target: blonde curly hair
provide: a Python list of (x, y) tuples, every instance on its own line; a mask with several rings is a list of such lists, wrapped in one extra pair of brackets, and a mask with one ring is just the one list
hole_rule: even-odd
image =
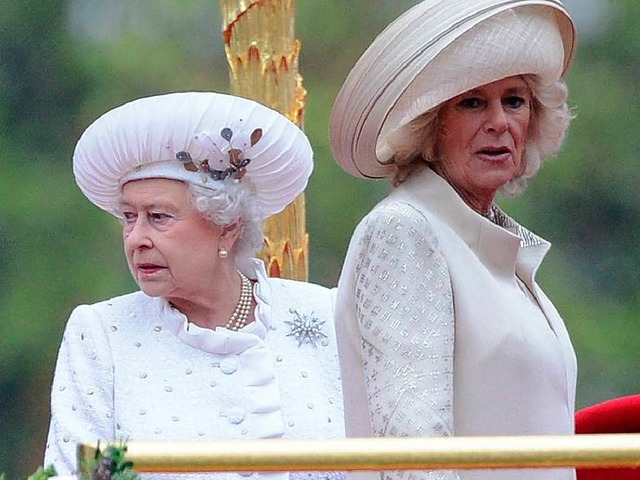
[[(529, 74), (522, 77), (531, 90), (533, 99), (532, 106), (532, 113), (523, 157), (526, 167), (522, 175), (513, 179), (501, 188), (499, 193), (506, 196), (515, 196), (521, 193), (526, 187), (528, 180), (538, 172), (545, 160), (556, 154), (562, 145), (567, 130), (571, 121), (574, 117), (567, 104), (568, 90), (562, 79), (549, 84), (543, 84), (538, 76)], [(427, 167), (428, 163), (437, 161), (436, 142), (438, 133), (440, 105), (426, 112), (393, 133), (386, 139), (387, 143), (395, 153), (392, 160), (396, 167), (396, 172), (391, 178), (391, 183), (396, 186), (405, 181), (414, 171)]]

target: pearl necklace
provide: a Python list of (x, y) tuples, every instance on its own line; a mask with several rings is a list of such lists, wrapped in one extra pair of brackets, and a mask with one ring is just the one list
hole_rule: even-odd
[(252, 303), (253, 298), (252, 291), (252, 282), (245, 275), (238, 271), (241, 278), (242, 283), (240, 297), (238, 302), (229, 320), (225, 326), (227, 330), (237, 331), (244, 327), (247, 321)]

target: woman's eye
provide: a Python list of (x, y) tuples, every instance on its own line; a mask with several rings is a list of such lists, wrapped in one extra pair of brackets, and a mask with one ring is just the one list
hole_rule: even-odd
[(129, 212), (122, 212), (121, 218), (124, 223), (134, 223), (137, 217), (135, 213)]
[(159, 223), (161, 223), (171, 218), (170, 216), (164, 213), (158, 212), (153, 212), (149, 213), (149, 219), (154, 222)]
[(482, 103), (481, 99), (477, 97), (470, 97), (463, 99), (459, 102), (459, 106), (466, 109), (474, 109), (480, 107)]
[(513, 108), (519, 108), (526, 104), (527, 100), (523, 97), (514, 95), (506, 98), (503, 103), (507, 106)]

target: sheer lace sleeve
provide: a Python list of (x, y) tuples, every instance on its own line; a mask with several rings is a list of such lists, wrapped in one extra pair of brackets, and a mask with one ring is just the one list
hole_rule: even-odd
[(93, 442), (99, 439), (116, 440), (113, 416), (113, 367), (108, 339), (100, 320), (90, 307), (82, 306), (75, 309), (70, 318), (65, 331), (58, 357), (51, 394), (51, 420), (45, 456), (45, 465), (54, 464), (59, 475), (67, 475), (76, 471), (76, 446), (80, 441)]
[[(362, 358), (373, 434), (377, 436), (448, 436), (453, 434), (453, 368), (454, 326), (452, 296), (448, 270), (431, 225), (423, 215), (408, 204), (391, 202), (377, 208), (367, 217), (360, 243), (355, 279), (356, 313), (362, 338)], [(384, 478), (458, 479), (454, 472), (434, 471), (430, 472), (385, 472)]]

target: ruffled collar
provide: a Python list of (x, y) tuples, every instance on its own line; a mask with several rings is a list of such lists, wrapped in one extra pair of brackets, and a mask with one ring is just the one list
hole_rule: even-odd
[(238, 331), (232, 331), (222, 327), (216, 327), (215, 329), (203, 328), (189, 322), (187, 317), (181, 312), (169, 304), (165, 299), (159, 298), (154, 299), (159, 303), (161, 319), (168, 330), (183, 342), (196, 349), (214, 354), (239, 354), (254, 346), (261, 344), (266, 337), (272, 325), (271, 304), (271, 292), (263, 262), (255, 258), (251, 258), (239, 263), (239, 269), (251, 279), (255, 281), (253, 294), (257, 304), (254, 314), (256, 320)]

